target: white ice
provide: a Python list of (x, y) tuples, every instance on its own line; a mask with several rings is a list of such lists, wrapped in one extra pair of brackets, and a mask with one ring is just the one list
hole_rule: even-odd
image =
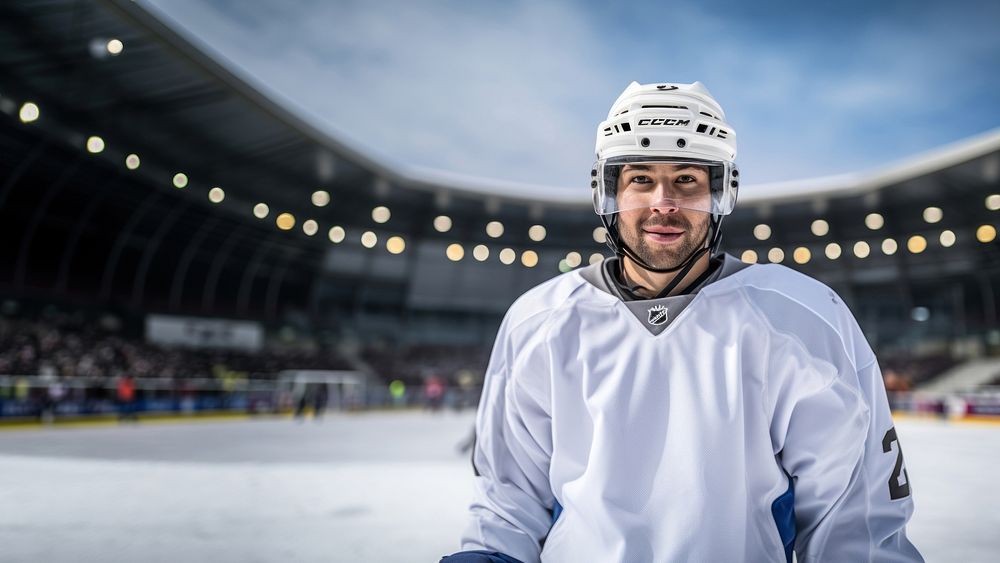
[[(472, 471), (468, 458), (454, 448), (472, 430), (473, 414), (396, 412), (329, 416), (322, 423), (269, 420), (156, 424), (144, 423), (134, 426), (0, 431), (0, 560), (15, 562), (173, 562), (177, 561), (248, 562), (436, 562), (441, 556), (456, 551), (470, 493)], [(897, 424), (917, 508), (908, 533), (929, 561), (1000, 561), (1000, 489), (995, 485), (1000, 456), (1000, 426), (957, 425), (931, 421), (905, 420)]]

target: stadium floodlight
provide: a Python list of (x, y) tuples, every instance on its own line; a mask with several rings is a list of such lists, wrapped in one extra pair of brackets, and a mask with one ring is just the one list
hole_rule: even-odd
[(869, 213), (865, 218), (864, 222), (867, 227), (871, 230), (878, 230), (884, 226), (884, 219), (882, 215), (878, 213)]
[(19, 111), (19, 119), (24, 123), (31, 123), (37, 120), (40, 116), (40, 108), (35, 103), (28, 101), (22, 105)]
[(997, 232), (995, 227), (991, 225), (982, 225), (977, 228), (976, 235), (977, 240), (982, 243), (989, 243), (995, 240)]
[(939, 239), (940, 242), (943, 247), (950, 247), (954, 245), (956, 241), (956, 236), (954, 232), (950, 230), (945, 230), (940, 233)]
[(829, 223), (825, 220), (821, 219), (817, 219), (812, 222), (811, 227), (811, 232), (816, 236), (822, 237), (829, 233)]
[(797, 247), (793, 252), (793, 260), (800, 265), (808, 263), (811, 258), (811, 253), (808, 248), (804, 247)]
[(397, 255), (402, 253), (405, 249), (405, 240), (400, 236), (392, 236), (387, 240), (386, 245), (387, 250), (392, 254)]
[(602, 226), (597, 226), (593, 231), (592, 236), (594, 241), (600, 244), (605, 244), (607, 236), (607, 229)]
[(283, 212), (276, 217), (276, 224), (279, 229), (287, 231), (292, 229), (296, 222), (294, 217), (291, 213)]
[(373, 248), (377, 243), (377, 236), (374, 232), (370, 231), (365, 231), (361, 237), (361, 244), (366, 248)]
[(580, 253), (575, 251), (571, 251), (566, 255), (565, 259), (567, 263), (571, 268), (575, 268), (581, 265), (582, 261), (582, 257)]
[(185, 188), (188, 184), (189, 180), (186, 174), (182, 173), (176, 173), (173, 177), (172, 181), (174, 186), (179, 189)]
[(502, 223), (498, 221), (492, 221), (487, 224), (486, 229), (486, 234), (492, 238), (498, 238), (503, 235), (504, 231), (504, 227)]
[(534, 225), (529, 228), (528, 233), (529, 237), (532, 241), (539, 242), (543, 241), (547, 234), (546, 228), (541, 225)]
[(377, 223), (383, 224), (389, 221), (391, 214), (390, 210), (384, 206), (376, 206), (372, 211), (372, 219)]
[(449, 260), (457, 262), (461, 260), (464, 256), (464, 249), (461, 244), (456, 243), (452, 243), (447, 247), (446, 251), (446, 255)]
[(769, 250), (767, 255), (770, 262), (775, 263), (781, 263), (784, 259), (784, 252), (781, 248), (775, 247)]
[(338, 244), (342, 242), (346, 237), (346, 232), (344, 228), (340, 226), (334, 226), (329, 229), (328, 233), (328, 237), (331, 242)]
[(503, 264), (508, 265), (512, 264), (516, 258), (516, 254), (514, 250), (509, 248), (505, 248), (500, 251), (499, 255), (499, 259)]
[(833, 242), (826, 245), (825, 250), (825, 254), (827, 258), (831, 260), (835, 260), (839, 258), (842, 254), (842, 247), (837, 243)]
[(1000, 210), (1000, 194), (989, 194), (985, 199), (985, 205), (988, 210), (993, 211)]
[(311, 196), (311, 200), (312, 204), (318, 207), (323, 207), (329, 204), (331, 199), (329, 192), (322, 190), (318, 190), (313, 192)]
[(943, 211), (939, 208), (934, 206), (925, 208), (922, 215), (925, 222), (933, 224), (934, 223), (940, 222), (943, 217)]
[(762, 223), (755, 226), (753, 230), (753, 234), (756, 239), (763, 241), (769, 239), (772, 233), (770, 226)]
[(318, 224), (314, 219), (309, 219), (304, 221), (302, 227), (304, 233), (308, 236), (314, 236), (318, 232), (319, 228)]
[(452, 227), (452, 222), (451, 218), (445, 215), (438, 215), (433, 221), (433, 225), (436, 230), (441, 233), (448, 232)]
[(565, 258), (560, 260), (558, 267), (559, 271), (565, 273), (570, 271), (574, 268), (570, 267), (565, 259)]
[(892, 238), (888, 238), (883, 240), (881, 247), (882, 250), (885, 255), (892, 255), (896, 253), (898, 249), (898, 245), (896, 241)]
[(223, 189), (217, 186), (210, 189), (208, 193), (208, 199), (213, 203), (217, 204), (222, 202), (225, 198), (225, 193)]
[(522, 264), (526, 267), (531, 268), (535, 267), (538, 263), (538, 256), (536, 252), (532, 250), (527, 250), (522, 253), (521, 260)]
[(264, 203), (258, 203), (253, 207), (253, 212), (254, 216), (260, 219), (266, 218), (269, 213), (269, 206)]
[(600, 253), (594, 253), (590, 255), (589, 262), (592, 265), (597, 263), (603, 261), (604, 257), (604, 255)]
[(753, 250), (745, 250), (741, 255), (741, 259), (744, 263), (753, 264), (758, 263), (758, 254)]
[(105, 148), (105, 143), (103, 139), (99, 136), (94, 135), (87, 138), (85, 145), (88, 152), (92, 154), (97, 154), (102, 152)]
[(482, 244), (476, 245), (473, 250), (473, 257), (478, 261), (482, 262), (488, 259), (489, 255), (489, 251), (488, 247)]
[(134, 154), (128, 154), (125, 159), (125, 165), (127, 169), (132, 170), (136, 170), (140, 165), (140, 160), (139, 156), (133, 153)]
[(913, 235), (908, 239), (907, 244), (907, 249), (913, 254), (918, 254), (923, 252), (927, 247), (927, 241), (923, 236), (919, 235)]
[(854, 244), (853, 249), (854, 255), (858, 258), (862, 259), (868, 257), (870, 254), (871, 249), (868, 243), (864, 241), (859, 241)]
[(123, 42), (117, 38), (113, 38), (108, 41), (105, 46), (107, 53), (113, 56), (119, 55), (123, 52), (124, 46)]

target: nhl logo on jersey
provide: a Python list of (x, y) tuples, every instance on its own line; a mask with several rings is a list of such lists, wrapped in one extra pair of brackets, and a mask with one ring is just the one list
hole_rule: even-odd
[(648, 321), (650, 325), (657, 326), (665, 323), (668, 319), (668, 308), (664, 305), (654, 305), (648, 309)]

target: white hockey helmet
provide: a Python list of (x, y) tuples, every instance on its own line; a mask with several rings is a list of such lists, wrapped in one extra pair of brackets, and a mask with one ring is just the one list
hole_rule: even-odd
[[(592, 182), (594, 207), (598, 215), (604, 216), (640, 207), (672, 206), (707, 212), (716, 215), (728, 215), (733, 211), (737, 197), (739, 173), (734, 164), (736, 153), (736, 133), (726, 121), (723, 110), (701, 83), (683, 84), (662, 83), (641, 85), (633, 81), (613, 104), (606, 120), (598, 126), (596, 141), (596, 161), (592, 171)], [(710, 176), (710, 197), (688, 197), (683, 194), (672, 194), (662, 201), (623, 201), (618, 192), (618, 179), (625, 165), (655, 164), (660, 163), (699, 166)]]
[[(659, 272), (681, 272), (665, 291), (669, 291), (704, 253), (716, 254), (720, 244), (723, 218), (734, 210), (738, 193), (739, 173), (735, 165), (736, 149), (736, 133), (726, 121), (722, 108), (700, 81), (689, 84), (661, 83), (642, 85), (632, 81), (614, 103), (606, 119), (598, 126), (591, 186), (595, 210), (607, 231), (606, 243), (618, 256), (627, 256), (647, 270)], [(710, 213), (712, 227), (704, 245), (675, 268), (657, 268), (647, 263), (623, 242), (618, 231), (618, 213), (632, 209), (658, 207), (684, 208)], [(700, 168), (698, 190), (688, 192), (679, 187), (663, 192), (648, 192), (640, 197), (619, 196), (619, 179), (624, 171), (628, 173), (643, 166), (658, 164), (682, 165)]]

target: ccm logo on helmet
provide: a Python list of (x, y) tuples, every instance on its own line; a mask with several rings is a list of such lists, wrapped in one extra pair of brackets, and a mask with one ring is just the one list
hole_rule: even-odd
[(638, 120), (637, 126), (686, 126), (690, 124), (690, 120), (666, 118), (646, 118)]

